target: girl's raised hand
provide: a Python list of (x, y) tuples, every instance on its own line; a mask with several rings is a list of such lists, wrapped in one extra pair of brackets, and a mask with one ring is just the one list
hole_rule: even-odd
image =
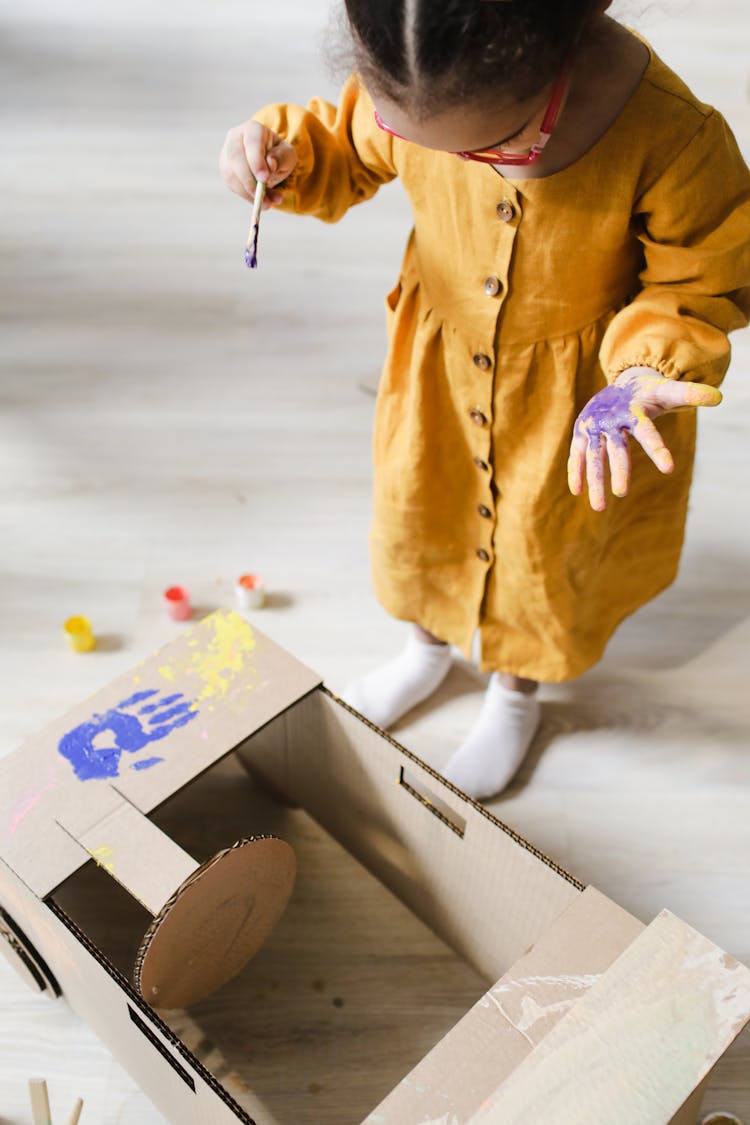
[(257, 181), (265, 182), (268, 187), (262, 208), (266, 209), (282, 201), (283, 192), (275, 187), (288, 177), (297, 163), (297, 155), (292, 145), (258, 122), (248, 120), (228, 131), (220, 155), (219, 164), (222, 177), (229, 189), (248, 201), (253, 201)]
[(632, 367), (622, 372), (613, 383), (592, 397), (576, 419), (568, 464), (568, 484), (573, 495), (580, 495), (586, 482), (591, 506), (596, 511), (604, 510), (606, 504), (605, 481), (605, 454), (609, 465), (612, 493), (621, 498), (628, 493), (631, 467), (628, 440), (629, 435), (636, 439), (661, 473), (670, 473), (674, 466), (672, 458), (652, 420), (669, 410), (718, 405), (722, 397), (717, 389), (704, 384), (669, 379), (649, 367)]

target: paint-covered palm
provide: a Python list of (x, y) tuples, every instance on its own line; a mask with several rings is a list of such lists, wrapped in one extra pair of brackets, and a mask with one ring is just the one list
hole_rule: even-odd
[(626, 370), (610, 385), (591, 398), (576, 420), (568, 464), (568, 484), (573, 495), (580, 495), (586, 483), (592, 508), (600, 512), (606, 507), (605, 470), (609, 463), (612, 493), (619, 497), (626, 496), (629, 487), (631, 466), (628, 442), (630, 435), (636, 440), (661, 472), (670, 474), (675, 464), (652, 420), (670, 410), (718, 405), (722, 397), (718, 389), (699, 383), (670, 379), (650, 368), (634, 367)]

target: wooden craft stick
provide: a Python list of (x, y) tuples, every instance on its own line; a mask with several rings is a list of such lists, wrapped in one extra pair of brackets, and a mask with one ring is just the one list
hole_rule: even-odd
[(48, 1095), (47, 1085), (45, 1079), (29, 1079), (29, 1088), (33, 1120), (34, 1125), (51, 1125), (51, 1118)]
[(69, 1118), (67, 1125), (78, 1125), (83, 1105), (82, 1099), (78, 1098), (75, 1103)]

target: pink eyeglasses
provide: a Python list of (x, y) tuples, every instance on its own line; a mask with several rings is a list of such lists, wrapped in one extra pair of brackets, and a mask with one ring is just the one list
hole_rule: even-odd
[[(554, 87), (541, 124), (539, 139), (530, 148), (527, 154), (512, 153), (501, 149), (484, 149), (454, 152), (453, 154), (465, 160), (471, 160), (483, 163), (520, 166), (533, 164), (538, 160), (548, 142), (559, 117), (560, 110), (572, 64), (572, 56), (568, 56), (564, 62)], [(374, 114), (377, 125), (387, 133), (400, 139), (407, 140), (388, 126), (376, 110)]]

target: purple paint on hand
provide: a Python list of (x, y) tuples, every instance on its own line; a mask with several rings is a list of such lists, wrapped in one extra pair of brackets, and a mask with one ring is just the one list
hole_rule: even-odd
[(638, 424), (638, 419), (632, 409), (632, 403), (634, 391), (632, 387), (611, 385), (596, 394), (589, 402), (577, 419), (575, 427), (576, 436), (586, 434), (589, 438), (606, 436), (614, 444), (624, 445), (626, 440), (623, 431), (632, 432)]

